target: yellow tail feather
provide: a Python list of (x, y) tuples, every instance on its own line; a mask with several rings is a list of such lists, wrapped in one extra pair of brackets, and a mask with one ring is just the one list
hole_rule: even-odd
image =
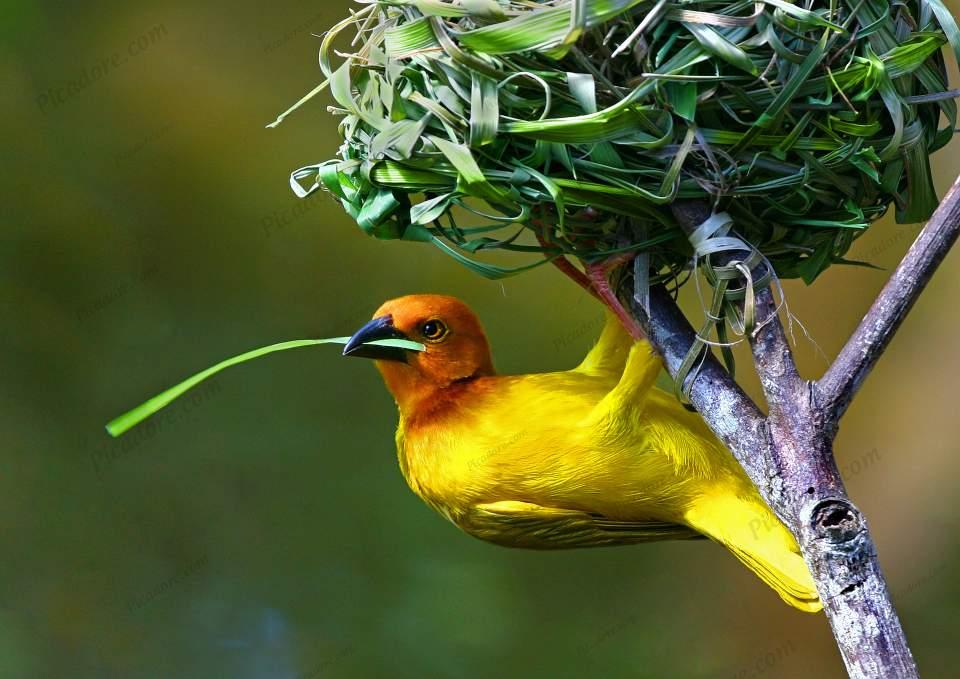
[(738, 559), (774, 590), (785, 602), (802, 611), (816, 613), (823, 609), (812, 578), (793, 537), (785, 527), (758, 497), (748, 499), (725, 494), (704, 497), (686, 514), (689, 525), (727, 547)]

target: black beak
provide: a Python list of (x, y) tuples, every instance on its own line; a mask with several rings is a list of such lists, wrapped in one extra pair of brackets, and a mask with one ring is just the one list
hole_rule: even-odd
[(372, 320), (359, 329), (350, 339), (344, 348), (343, 355), (384, 360), (407, 362), (407, 351), (401, 348), (366, 344), (374, 340), (393, 339), (408, 339), (405, 335), (394, 327), (391, 315), (386, 315)]

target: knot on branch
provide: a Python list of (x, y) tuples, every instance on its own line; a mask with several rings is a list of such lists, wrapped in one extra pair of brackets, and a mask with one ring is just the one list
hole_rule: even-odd
[(848, 500), (840, 498), (830, 498), (818, 502), (814, 507), (811, 513), (811, 527), (816, 538), (825, 541), (834, 547), (854, 548), (856, 538), (864, 532), (866, 528), (862, 515), (858, 509)]

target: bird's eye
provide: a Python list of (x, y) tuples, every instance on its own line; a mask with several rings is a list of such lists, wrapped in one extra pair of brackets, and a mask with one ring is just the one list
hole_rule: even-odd
[(424, 338), (431, 341), (437, 341), (441, 339), (447, 334), (448, 330), (444, 323), (439, 320), (435, 319), (425, 322), (421, 328), (421, 332)]

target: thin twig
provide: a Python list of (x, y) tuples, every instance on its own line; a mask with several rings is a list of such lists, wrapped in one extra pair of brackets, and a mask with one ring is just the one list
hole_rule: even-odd
[(880, 357), (945, 256), (960, 234), (960, 176), (920, 234), (832, 365), (817, 384), (818, 399), (829, 422), (835, 424), (845, 412), (856, 393)]

